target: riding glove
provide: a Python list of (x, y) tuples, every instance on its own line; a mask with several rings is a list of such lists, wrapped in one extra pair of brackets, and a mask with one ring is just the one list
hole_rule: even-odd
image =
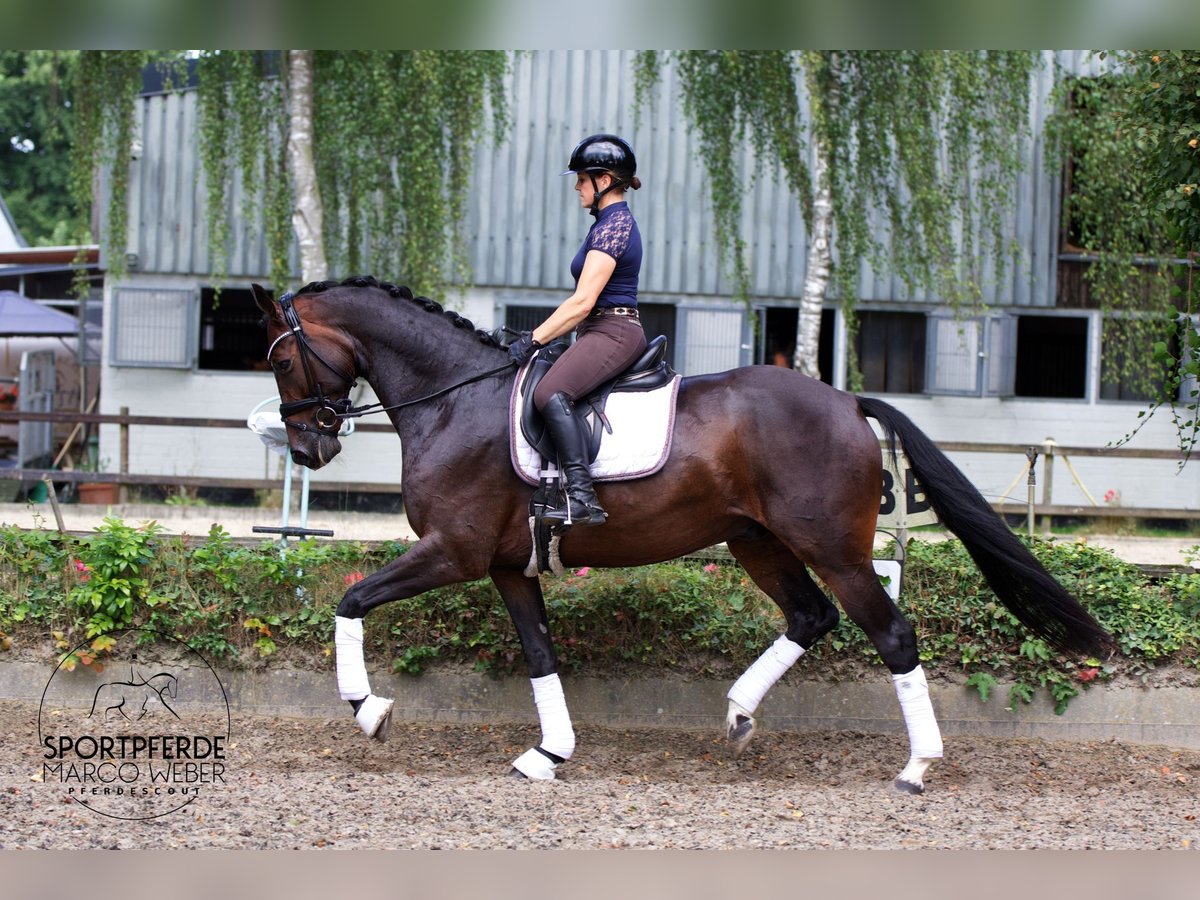
[(512, 359), (520, 366), (528, 362), (542, 345), (532, 337), (532, 332), (525, 331), (508, 347)]

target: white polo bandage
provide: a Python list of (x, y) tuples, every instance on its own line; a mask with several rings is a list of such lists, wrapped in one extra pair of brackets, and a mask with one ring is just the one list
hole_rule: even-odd
[(336, 670), (340, 697), (344, 700), (358, 700), (366, 698), (371, 692), (363, 655), (363, 618), (352, 619), (335, 615), (335, 634)]
[(750, 715), (754, 712), (772, 686), (795, 664), (805, 651), (799, 644), (782, 635), (739, 677), (727, 694), (727, 698), (741, 707)]
[(906, 674), (892, 676), (909, 736), (911, 756), (925, 758), (941, 758), (943, 754), (943, 742), (932, 706), (926, 676), (919, 664), (915, 669)]
[(575, 734), (572, 726), (559, 676), (556, 673), (538, 678), (531, 678), (535, 702), (538, 712), (542, 734), (541, 748), (564, 759), (569, 759), (575, 748)]

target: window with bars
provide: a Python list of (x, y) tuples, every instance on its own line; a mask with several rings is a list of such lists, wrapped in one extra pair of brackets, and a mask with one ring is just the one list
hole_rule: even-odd
[(164, 368), (191, 368), (196, 362), (196, 326), (198, 322), (198, 292), (194, 289), (135, 287), (120, 287), (113, 292), (112, 303), (113, 319), (109, 359), (112, 366)]
[(982, 396), (1010, 396), (1014, 395), (1017, 364), (1017, 322), (1014, 316), (1003, 314), (992, 314), (974, 317), (957, 317), (949, 312), (938, 312), (928, 317), (926, 344), (927, 393), (947, 395)]

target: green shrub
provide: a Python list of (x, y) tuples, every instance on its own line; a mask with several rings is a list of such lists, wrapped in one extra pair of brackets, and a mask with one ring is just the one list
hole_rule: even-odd
[[(350, 585), (406, 552), (406, 544), (314, 543), (242, 545), (217, 526), (199, 543), (164, 535), (153, 522), (136, 528), (108, 518), (95, 534), (80, 538), (0, 526), (0, 632), (18, 630), (51, 636), (62, 650), (96, 637), (79, 662), (103, 661), (103, 630), (141, 624), (175, 636), (225, 665), (248, 665), (282, 651), (304, 653), (307, 664), (332, 656), (332, 622), (336, 606)], [(960, 542), (909, 542), (900, 607), (917, 629), (921, 662), (932, 671), (958, 671), (985, 701), (1002, 679), (1013, 684), (1007, 702), (1028, 702), (1039, 688), (1047, 690), (1061, 712), (1082, 687), (1122, 672), (1145, 676), (1157, 664), (1200, 665), (1200, 573), (1180, 574), (1158, 584), (1104, 550), (1081, 544), (1034, 541), (1029, 546), (1045, 565), (1116, 636), (1121, 653), (1112, 660), (1065, 659), (1028, 634), (994, 596)], [(781, 614), (736, 564), (680, 561), (632, 569), (578, 569), (561, 578), (542, 578), (547, 611), (561, 665), (567, 670), (619, 671), (634, 668), (732, 676), (751, 663), (785, 628)], [(519, 639), (496, 589), (489, 580), (450, 586), (386, 605), (366, 620), (370, 652), (391, 657), (396, 673), (417, 674), (431, 662), (456, 662), (493, 675), (525, 671)], [(806, 671), (819, 678), (823, 659), (881, 666), (875, 649), (845, 616), (837, 628), (810, 651)]]

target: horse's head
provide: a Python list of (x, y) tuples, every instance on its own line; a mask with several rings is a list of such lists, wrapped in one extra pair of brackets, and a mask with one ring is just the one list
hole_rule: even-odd
[(312, 469), (321, 468), (341, 451), (338, 433), (343, 421), (341, 415), (350, 409), (349, 393), (357, 376), (355, 357), (350, 338), (339, 328), (321, 321), (319, 304), (306, 303), (303, 322), (289, 292), (276, 302), (272, 294), (255, 283), (252, 288), (257, 305), (266, 317), (269, 344), (267, 357), (274, 373), (281, 400), (280, 414), (287, 427), (290, 452), (294, 462)]

